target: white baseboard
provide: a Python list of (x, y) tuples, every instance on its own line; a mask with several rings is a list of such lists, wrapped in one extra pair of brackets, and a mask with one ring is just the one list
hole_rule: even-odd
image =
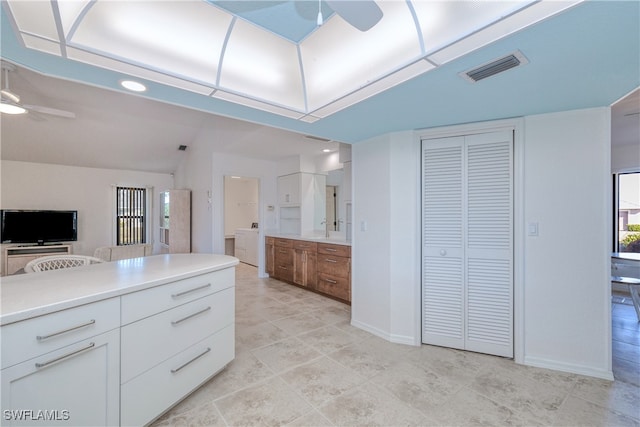
[(419, 340), (416, 341), (416, 338), (411, 336), (406, 336), (391, 334), (378, 328), (372, 326), (352, 319), (351, 324), (353, 326), (363, 330), (383, 339), (390, 342), (395, 343), (413, 346), (419, 346), (420, 344)]
[(525, 356), (523, 364), (535, 367), (543, 368), (593, 377), (614, 381), (614, 378), (612, 370), (605, 370), (577, 364), (565, 363), (547, 359), (535, 357)]

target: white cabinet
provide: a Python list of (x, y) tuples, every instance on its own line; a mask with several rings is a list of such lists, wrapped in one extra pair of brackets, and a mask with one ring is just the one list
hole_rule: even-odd
[(257, 266), (258, 250), (258, 229), (237, 229), (235, 232), (235, 256), (242, 262), (252, 265)]
[(235, 277), (233, 268), (191, 278), (122, 297), (122, 316), (124, 325), (121, 331), (121, 425), (143, 425), (149, 423), (223, 368), (234, 358), (234, 318), (235, 296), (234, 285)]
[(120, 349), (119, 320), (119, 297), (7, 325), (2, 327), (3, 344), (2, 395), (3, 425), (119, 425), (119, 371)]
[(285, 234), (294, 234), (299, 235), (310, 234), (326, 229), (322, 223), (326, 215), (326, 176), (308, 173), (297, 173), (278, 177), (278, 197), (280, 209), (280, 224), (281, 232)]
[(2, 275), (11, 275), (24, 268), (29, 261), (45, 256), (71, 254), (72, 252), (72, 246), (64, 243), (59, 245), (24, 246), (8, 246), (3, 250)]
[(301, 204), (301, 182), (303, 174), (298, 173), (278, 177), (278, 201), (280, 206), (296, 206)]

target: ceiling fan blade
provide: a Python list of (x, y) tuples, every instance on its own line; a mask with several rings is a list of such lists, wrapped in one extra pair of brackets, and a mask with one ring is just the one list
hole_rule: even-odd
[(381, 19), (383, 15), (382, 11), (376, 3), (372, 0), (325, 0), (328, 5), (342, 18), (351, 25), (363, 32), (368, 30), (378, 23)]
[(48, 107), (33, 105), (24, 105), (23, 103), (23, 107), (30, 111), (34, 111), (40, 113), (52, 115), (66, 118), (75, 119), (76, 117), (75, 113), (67, 111)]

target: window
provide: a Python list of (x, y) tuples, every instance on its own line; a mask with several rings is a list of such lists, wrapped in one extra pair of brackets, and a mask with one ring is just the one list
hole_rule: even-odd
[(624, 173), (614, 174), (614, 192), (615, 196), (614, 205), (614, 221), (615, 225), (614, 234), (614, 251), (621, 252), (633, 252), (640, 253), (640, 172)]
[(145, 188), (125, 187), (116, 187), (116, 245), (125, 245), (146, 243), (146, 210), (147, 192)]

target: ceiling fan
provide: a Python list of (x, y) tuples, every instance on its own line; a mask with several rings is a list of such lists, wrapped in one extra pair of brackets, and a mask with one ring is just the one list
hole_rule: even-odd
[(322, 25), (326, 17), (330, 16), (334, 12), (349, 24), (363, 32), (368, 30), (377, 24), (383, 18), (383, 12), (374, 0), (291, 0), (287, 1), (281, 0), (259, 0), (255, 1), (219, 0), (208, 0), (211, 2), (233, 13), (240, 14), (250, 13), (261, 9), (265, 9), (276, 6), (280, 6), (286, 3), (292, 3), (299, 16), (306, 20), (312, 21), (316, 21), (318, 26)]
[(4, 85), (0, 92), (0, 112), (10, 114), (22, 114), (28, 112), (32, 112), (45, 114), (60, 117), (73, 119), (76, 117), (75, 113), (67, 111), (44, 106), (23, 104), (20, 101), (20, 97), (16, 94), (10, 91), (9, 86), (9, 72), (15, 71), (16, 67), (12, 64), (2, 61), (1, 66), (4, 76)]

